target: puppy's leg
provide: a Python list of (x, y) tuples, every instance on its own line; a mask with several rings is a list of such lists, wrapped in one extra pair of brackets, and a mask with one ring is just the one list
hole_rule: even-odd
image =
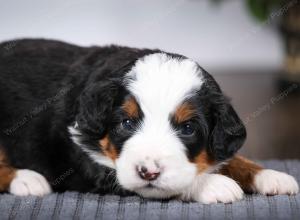
[(43, 176), (36, 172), (31, 170), (21, 169), (16, 169), (8, 165), (4, 152), (0, 150), (0, 191), (2, 192), (7, 191), (13, 194), (21, 196), (32, 195), (40, 196), (51, 193), (51, 188), (48, 182)]
[(264, 195), (287, 194), (296, 194), (299, 190), (298, 184), (295, 179), (291, 176), (285, 173), (269, 169), (264, 169), (260, 166), (251, 161), (244, 158), (240, 156), (235, 156), (225, 165), (220, 169), (220, 173), (229, 177), (235, 180), (241, 186), (244, 191), (249, 192), (255, 192), (260, 193)]
[(40, 174), (34, 171), (25, 169), (21, 169), (16, 171), (15, 176), (12, 180), (8, 189), (9, 192), (16, 195), (23, 196), (29, 195), (42, 196), (51, 193), (51, 188), (49, 184), (45, 178)]

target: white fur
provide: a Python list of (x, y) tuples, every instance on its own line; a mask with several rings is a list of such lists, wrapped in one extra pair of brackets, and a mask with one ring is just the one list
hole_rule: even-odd
[(68, 130), (71, 135), (71, 139), (72, 139), (74, 143), (80, 146), (82, 145), (80, 139), (81, 135), (82, 135), (80, 131), (77, 129), (78, 125), (77, 127), (77, 123), (76, 121), (74, 128), (73, 126), (70, 126), (69, 125)]
[(205, 174), (207, 173), (197, 176), (191, 186), (187, 188), (179, 197), (184, 200), (191, 201), (191, 200), (208, 204), (220, 202), (225, 203), (229, 203), (243, 198), (243, 192), (239, 185), (232, 179), (220, 174)]
[(264, 169), (258, 173), (255, 177), (254, 182), (254, 189), (255, 191), (264, 195), (288, 194), (294, 194), (298, 193), (299, 189), (298, 185), (295, 179), (291, 176), (285, 173), (273, 170), (268, 169)]
[(142, 109), (143, 113), (165, 121), (167, 120), (166, 116), (173, 112), (176, 108), (184, 99), (189, 97), (195, 89), (199, 90), (203, 82), (202, 74), (198, 68), (197, 64), (193, 61), (186, 59), (180, 60), (176, 58), (172, 58), (163, 53), (158, 53), (156, 54), (149, 55), (138, 61), (131, 71), (126, 75), (129, 77), (128, 86), (129, 91), (138, 99), (138, 102)]
[(77, 128), (78, 126), (76, 121), (74, 128), (73, 126), (69, 126), (68, 128), (70, 135), (71, 133), (71, 138), (75, 144), (77, 144), (81, 149), (84, 152), (96, 163), (109, 167), (114, 169), (115, 167), (114, 161), (111, 158), (107, 157), (100, 153), (89, 150), (87, 147), (82, 144), (80, 140), (81, 134), (79, 130)]
[(42, 196), (51, 193), (51, 188), (49, 184), (45, 178), (40, 174), (34, 171), (25, 169), (21, 169), (16, 172), (16, 176), (15, 177), (10, 184), (9, 191), (12, 194), (20, 196), (25, 196), (29, 195)]
[[(191, 184), (197, 174), (197, 170), (195, 164), (190, 162), (185, 154), (186, 149), (172, 128), (169, 119), (170, 115), (175, 111), (177, 106), (182, 103), (182, 101), (190, 96), (194, 90), (199, 90), (203, 82), (201, 73), (197, 67), (196, 63), (190, 60), (173, 58), (163, 53), (159, 53), (146, 56), (143, 60), (138, 61), (132, 70), (127, 74), (128, 80), (128, 89), (135, 97), (141, 108), (144, 115), (143, 121), (138, 130), (138, 132), (125, 142), (120, 155), (116, 162), (117, 177), (120, 184), (125, 188), (136, 192), (145, 197), (165, 198), (175, 195), (179, 195), (181, 191)], [(136, 171), (136, 166), (147, 163), (150, 166), (158, 163), (162, 174), (152, 184), (157, 188), (145, 188), (148, 182), (140, 178)]]

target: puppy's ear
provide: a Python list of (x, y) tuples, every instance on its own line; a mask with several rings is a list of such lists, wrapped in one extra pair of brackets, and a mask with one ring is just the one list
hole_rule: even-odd
[(95, 83), (94, 83), (85, 88), (80, 96), (79, 105), (79, 111), (76, 117), (76, 121), (81, 132), (94, 136), (97, 138), (103, 137), (107, 129), (111, 116), (113, 109), (114, 104), (117, 98), (120, 88), (117, 82), (110, 80), (107, 80)]
[(214, 122), (214, 127), (211, 133), (209, 141), (210, 147), (211, 152), (216, 160), (220, 161), (225, 160), (231, 157), (240, 149), (244, 142), (246, 138), (246, 130), (242, 122), (233, 108), (229, 103), (223, 103), (215, 113), (214, 116), (215, 117)]
[(213, 120), (212, 121), (213, 126), (212, 126), (209, 138), (209, 153), (213, 156), (215, 160), (220, 161), (228, 159), (234, 155), (242, 146), (246, 138), (246, 129), (241, 120), (227, 98), (223, 94), (221, 90), (215, 80), (205, 71), (206, 78), (207, 80), (205, 84), (208, 89), (209, 99), (211, 103)]

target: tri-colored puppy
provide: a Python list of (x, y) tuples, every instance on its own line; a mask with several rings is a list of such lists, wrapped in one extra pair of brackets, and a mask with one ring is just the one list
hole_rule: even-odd
[(175, 197), (190, 201), (196, 201), (205, 203), (230, 202), (243, 198), (243, 192), (257, 192), (265, 195), (284, 194), (294, 194), (298, 192), (298, 185), (293, 177), (281, 172), (264, 169), (260, 166), (235, 154), (242, 145), (246, 137), (246, 131), (241, 121), (213, 78), (195, 62), (181, 55), (167, 53), (162, 51), (113, 46), (105, 47), (80, 47), (56, 41), (42, 40), (19, 40), (0, 44), (0, 190), (9, 192), (16, 195), (44, 195), (54, 191), (74, 190), (84, 192), (126, 194), (135, 193), (148, 198), (166, 198)]

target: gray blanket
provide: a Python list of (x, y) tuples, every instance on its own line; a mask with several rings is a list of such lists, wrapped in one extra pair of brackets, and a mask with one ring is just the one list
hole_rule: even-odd
[[(293, 196), (274, 196), (248, 195), (241, 201), (235, 202), (232, 204), (223, 204), (205, 205), (192, 202), (188, 203), (174, 200), (166, 201), (158, 201), (148, 200), (137, 197), (101, 196), (94, 194), (84, 194), (73, 192), (67, 192), (63, 194), (52, 194), (42, 198), (36, 197), (18, 197), (6, 194), (0, 195), (0, 219), (77, 219), (127, 219), (131, 220), (138, 219), (175, 219), (266, 219), (300, 219), (300, 194)], [(260, 162), (267, 167), (286, 172), (296, 177), (298, 182), (300, 181), (300, 161), (293, 160), (285, 161), (273, 161)]]

